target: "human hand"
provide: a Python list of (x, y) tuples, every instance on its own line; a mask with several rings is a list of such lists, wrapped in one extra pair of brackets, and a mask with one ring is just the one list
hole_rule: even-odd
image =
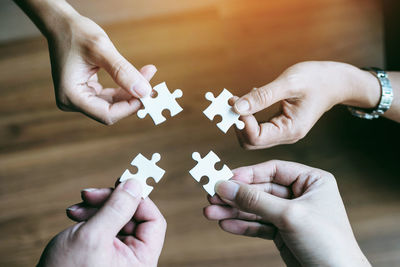
[[(234, 104), (234, 109), (238, 114), (242, 115), (241, 120), (245, 121), (245, 128), (241, 131), (236, 131), (241, 145), (247, 149), (257, 149), (266, 148), (281, 144), (292, 144), (305, 137), (310, 130), (323, 114), (337, 104), (342, 104), (365, 108), (373, 108), (378, 104), (380, 97), (380, 86), (378, 80), (370, 73), (347, 64), (334, 62), (303, 62), (290, 67), (271, 83), (252, 91), (240, 98), (232, 99), (230, 104)], [(265, 123), (259, 123), (253, 114), (269, 107), (279, 101), (281, 105), (281, 113)]]
[[(163, 246), (166, 228), (166, 223), (161, 213), (150, 199), (141, 200), (141, 187), (135, 180), (129, 180), (119, 185), (112, 193), (110, 189), (99, 190), (100, 193), (91, 198), (96, 207), (90, 207), (91, 216), (82, 208), (80, 215), (86, 214), (88, 219), (69, 228), (58, 234), (47, 246), (43, 253), (38, 266), (55, 266), (59, 267), (86, 266), (156, 266)], [(129, 234), (121, 232), (125, 225), (129, 225)], [(70, 212), (79, 211), (76, 205), (71, 207)]]
[(234, 176), (231, 181), (223, 182), (216, 185), (216, 191), (219, 196), (209, 197), (210, 206), (204, 208), (204, 216), (210, 220), (217, 220), (224, 231), (234, 234), (256, 237), (273, 240), (287, 266), (371, 266), (361, 251), (353, 234), (335, 179), (330, 173), (295, 163), (280, 161), (270, 161), (263, 163), (234, 170)]
[[(57, 31), (48, 37), (54, 84), (57, 104), (60, 109), (67, 111), (78, 111), (102, 123), (109, 125), (136, 112), (142, 106), (138, 99), (151, 93), (152, 89), (149, 82), (156, 72), (156, 68), (152, 65), (147, 65), (139, 71), (119, 53), (103, 29), (89, 19), (78, 14), (68, 19), (66, 23), (62, 24), (62, 31)], [(98, 79), (97, 73), (101, 68), (105, 69), (117, 84), (119, 88), (103, 88)]]

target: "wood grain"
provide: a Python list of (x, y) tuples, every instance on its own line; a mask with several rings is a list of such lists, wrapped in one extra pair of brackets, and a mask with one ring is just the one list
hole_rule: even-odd
[[(221, 231), (215, 223), (206, 221), (202, 215), (202, 209), (206, 204), (205, 193), (187, 172), (196, 163), (190, 158), (193, 151), (205, 153), (212, 149), (231, 168), (253, 164), (272, 159), (292, 160), (327, 170), (336, 175), (356, 235), (364, 252), (375, 266), (399, 266), (400, 258), (400, 187), (398, 170), (399, 126), (388, 121), (365, 122), (351, 117), (343, 108), (336, 108), (323, 117), (305, 139), (297, 144), (258, 151), (245, 151), (240, 148), (232, 130), (225, 136), (201, 112), (209, 103), (203, 98), (206, 91), (218, 92), (226, 88), (238, 95), (269, 82), (290, 65), (303, 60), (331, 60), (348, 62), (360, 66), (383, 66), (382, 19), (379, 5), (374, 1), (338, 0), (272, 1), (249, 1), (223, 0), (192, 11), (112, 24), (104, 27), (122, 54), (138, 67), (150, 63), (155, 64), (159, 70), (152, 84), (166, 81), (170, 89), (180, 88), (185, 92), (181, 102), (185, 111), (156, 128), (149, 118), (140, 121), (135, 115), (107, 128), (78, 114), (59, 111), (55, 105), (46, 45), (44, 39), (32, 39), (0, 45), (0, 211), (0, 266), (31, 266), (37, 261), (42, 250), (51, 237), (72, 223), (65, 217), (64, 208), (79, 201), (80, 190), (89, 187), (110, 187), (123, 172), (137, 152), (149, 156), (156, 151), (162, 154), (160, 165), (167, 173), (151, 195), (165, 216), (169, 224), (165, 245), (159, 266), (282, 266), (283, 262), (271, 241), (233, 236)], [(106, 85), (112, 85), (110, 78), (101, 71), (100, 77)]]

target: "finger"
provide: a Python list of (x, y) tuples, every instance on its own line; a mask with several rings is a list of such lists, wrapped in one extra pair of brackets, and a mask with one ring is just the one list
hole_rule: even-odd
[(240, 116), (240, 120), (244, 122), (245, 126), (242, 130), (241, 130), (235, 127), (235, 131), (239, 142), (241, 146), (242, 147), (249, 150), (252, 149), (250, 142), (249, 136), (257, 136), (254, 134), (251, 135), (250, 133), (255, 132), (255, 133), (259, 132), (259, 125), (256, 119), (253, 115), (248, 115), (250, 116)]
[(274, 160), (269, 161), (251, 166), (243, 167), (237, 169), (233, 171), (235, 179), (247, 183), (255, 183), (272, 182), (284, 186), (289, 187), (297, 180), (299, 176), (312, 172), (312, 171), (323, 172), (322, 170), (317, 169), (298, 163), (286, 161)]
[(270, 194), (283, 198), (291, 198), (292, 194), (291, 189), (287, 186), (291, 186), (286, 181), (281, 185), (281, 181), (276, 179), (276, 175), (275, 168), (279, 163), (276, 161), (269, 161), (267, 162), (247, 167), (243, 167), (233, 170), (234, 175), (232, 179), (238, 181), (248, 184), (258, 189)]
[(102, 188), (98, 189), (94, 188), (89, 188), (81, 191), (81, 197), (85, 204), (91, 206), (95, 207), (99, 207), (103, 205), (107, 200), (113, 191), (113, 189), (111, 188)]
[[(99, 209), (97, 208), (92, 207), (88, 207), (81, 203), (76, 205), (72, 206), (66, 210), (67, 216), (72, 220), (76, 222), (80, 222), (87, 221), (98, 212)], [(121, 230), (119, 234), (126, 235), (133, 235), (135, 230), (135, 222), (131, 221), (129, 221)]]
[[(240, 172), (244, 172), (246, 174), (252, 173), (250, 167), (245, 167), (235, 170), (233, 170), (234, 174), (233, 180), (248, 184), (252, 187), (259, 190), (276, 196), (281, 198), (292, 199), (292, 190), (287, 186), (280, 185), (276, 183), (272, 182), (273, 178), (270, 178), (271, 182), (266, 181), (264, 182), (260, 181), (260, 182), (253, 181), (250, 177), (241, 176)], [(223, 200), (217, 195), (212, 196), (208, 195), (208, 202), (213, 205), (217, 205), (228, 206), (232, 204), (232, 202)]]
[(212, 196), (208, 195), (207, 196), (208, 202), (213, 205), (227, 205), (227, 203), (226, 203), (217, 195)]
[(82, 84), (77, 86), (77, 93), (70, 97), (71, 102), (83, 113), (88, 116), (98, 121), (107, 125), (113, 124), (119, 120), (133, 114), (141, 107), (141, 103), (138, 99), (132, 98), (130, 100), (126, 100), (118, 102), (111, 103), (96, 93), (94, 89), (86, 85)]
[(298, 134), (293, 130), (297, 127), (294, 118), (285, 114), (281, 114), (267, 122), (259, 124), (254, 116), (242, 116), (242, 120), (245, 124), (245, 128), (241, 131), (241, 135), (244, 148), (251, 150), (258, 149), (267, 148), (281, 144), (288, 144), (293, 143), (299, 139), (297, 136)]
[(149, 198), (145, 198), (140, 204), (133, 218), (136, 223), (135, 228), (135, 239), (125, 239), (126, 244), (131, 247), (137, 252), (142, 248), (144, 243), (151, 251), (153, 251), (159, 255), (162, 249), (164, 241), (166, 229), (166, 222), (164, 218), (161, 213), (153, 202)]
[(155, 204), (149, 198), (145, 198), (147, 199), (143, 200), (133, 218), (135, 221), (141, 223), (137, 226), (136, 233), (137, 238), (141, 240), (146, 243), (153, 243), (152, 239), (158, 239), (157, 236), (165, 236), (166, 224), (165, 219)]
[(141, 98), (151, 94), (152, 88), (147, 79), (129, 62), (119, 53), (113, 46), (112, 48), (104, 50), (99, 65), (105, 69), (119, 86), (137, 98)]
[(211, 205), (204, 208), (203, 213), (206, 218), (210, 220), (214, 220), (237, 219), (249, 221), (262, 221), (261, 217), (254, 214), (249, 213), (241, 211), (239, 209), (232, 207), (223, 206), (217, 205)]
[(292, 197), (292, 191), (289, 187), (280, 185), (275, 183), (263, 183), (259, 184), (250, 184), (251, 187), (263, 192), (282, 198), (289, 199), (293, 198)]
[(133, 100), (137, 101), (139, 101), (130, 94), (121, 88), (104, 88), (101, 92), (97, 94), (98, 97), (103, 99), (110, 103), (110, 104), (120, 102)]
[(235, 181), (224, 181), (216, 185), (216, 191), (223, 200), (232, 201), (240, 210), (260, 216), (266, 221), (277, 225), (283, 212), (286, 208), (288, 204), (285, 199), (282, 199), (254, 188), (246, 184), (239, 183)]
[(97, 72), (88, 79), (87, 84), (87, 85), (95, 90), (96, 94), (100, 94), (103, 90), (103, 86), (99, 83), (98, 78)]
[(269, 84), (251, 91), (247, 94), (240, 98), (234, 105), (234, 110), (239, 114), (243, 116), (250, 115), (264, 109), (281, 100), (283, 100), (288, 96), (284, 86), (282, 80), (277, 79)]
[(135, 213), (141, 200), (141, 195), (142, 189), (140, 184), (133, 179), (130, 179), (125, 182), (120, 184), (114, 191), (101, 209), (83, 226), (88, 231), (97, 236), (104, 235), (110, 237), (115, 237), (120, 231), (131, 219)]
[(80, 222), (89, 220), (98, 210), (98, 208), (90, 207), (86, 206), (84, 203), (80, 203), (69, 207), (66, 211), (67, 217), (76, 222)]
[(121, 229), (120, 234), (127, 235), (133, 235), (135, 231), (136, 223), (132, 221), (130, 221)]
[(252, 237), (257, 237), (272, 240), (277, 232), (276, 227), (256, 222), (250, 222), (241, 220), (229, 219), (227, 220), (222, 220), (219, 224), (222, 229), (227, 232), (238, 235), (242, 235)]
[(147, 81), (149, 81), (153, 78), (157, 71), (157, 68), (153, 65), (146, 65), (140, 69), (140, 72)]

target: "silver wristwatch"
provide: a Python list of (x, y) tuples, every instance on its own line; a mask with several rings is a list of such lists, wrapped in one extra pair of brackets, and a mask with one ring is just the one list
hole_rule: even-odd
[(386, 72), (378, 68), (363, 68), (363, 70), (369, 71), (375, 74), (380, 83), (381, 89), (381, 96), (380, 101), (377, 107), (373, 109), (365, 109), (352, 107), (348, 107), (352, 115), (361, 118), (370, 120), (379, 118), (382, 115), (390, 108), (393, 100), (393, 90), (387, 74)]

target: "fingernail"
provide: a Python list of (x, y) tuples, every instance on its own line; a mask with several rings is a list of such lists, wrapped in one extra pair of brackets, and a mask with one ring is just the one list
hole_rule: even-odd
[(237, 183), (230, 181), (222, 181), (224, 182), (217, 183), (216, 186), (216, 191), (219, 196), (224, 199), (229, 200), (235, 200), (237, 193), (239, 189), (239, 185)]
[(141, 195), (142, 190), (141, 185), (139, 182), (134, 179), (130, 179), (122, 183), (122, 186), (124, 190), (125, 191), (131, 195), (135, 198), (140, 197)]
[(93, 188), (87, 188), (80, 191), (83, 192), (91, 192), (96, 191), (99, 189)]
[(250, 105), (248, 101), (244, 99), (240, 100), (235, 103), (235, 107), (240, 113), (248, 111), (250, 109)]
[(67, 208), (68, 211), (75, 211), (80, 208), (79, 207), (78, 205), (74, 205)]
[(142, 98), (150, 94), (152, 90), (152, 89), (148, 82), (146, 81), (139, 81), (139, 82), (132, 86), (131, 91), (133, 94), (138, 95), (139, 98)]

